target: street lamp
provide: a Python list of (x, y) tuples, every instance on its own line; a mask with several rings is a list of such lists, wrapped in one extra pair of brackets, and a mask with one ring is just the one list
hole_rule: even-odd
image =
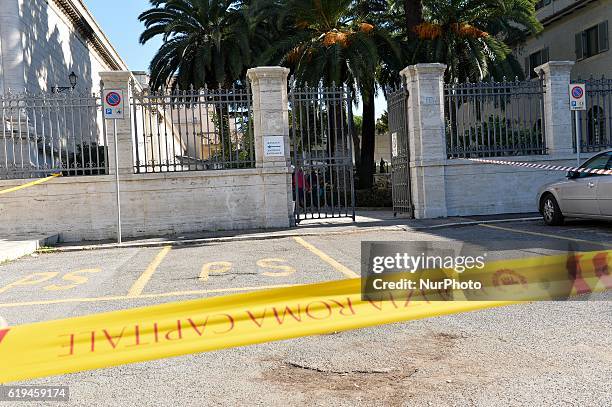
[(74, 72), (73, 70), (69, 76), (69, 82), (71, 86), (72, 89), (74, 89), (76, 85), (78, 77), (77, 76)]
[(69, 76), (68, 78), (69, 80), (70, 86), (66, 87), (61, 87), (57, 86), (52, 88), (52, 92), (57, 93), (59, 93), (68, 90), (72, 90), (75, 88), (77, 81), (78, 78), (74, 71), (72, 71)]

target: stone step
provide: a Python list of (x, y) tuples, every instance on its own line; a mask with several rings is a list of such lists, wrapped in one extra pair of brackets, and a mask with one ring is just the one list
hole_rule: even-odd
[(0, 265), (4, 262), (14, 260), (33, 253), (38, 249), (45, 246), (49, 246), (57, 244), (59, 239), (59, 232), (58, 234), (46, 235), (13, 236), (4, 238), (0, 238)]

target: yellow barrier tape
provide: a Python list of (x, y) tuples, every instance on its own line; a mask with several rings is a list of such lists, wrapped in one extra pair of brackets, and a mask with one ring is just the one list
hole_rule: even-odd
[(23, 189), (40, 184), (41, 184), (57, 177), (61, 176), (61, 173), (57, 173), (45, 178), (40, 179), (21, 185), (3, 190), (0, 190), (0, 195), (5, 194)]
[[(158, 305), (60, 320), (23, 325), (0, 330), (0, 383), (67, 373), (272, 341), (339, 331), (513, 304), (520, 301), (428, 301), (426, 295), (397, 300), (391, 297), (387, 301), (361, 300), (361, 278), (315, 284), (275, 289), (250, 293)], [(612, 252), (588, 252), (567, 256), (552, 256), (488, 263), (493, 284), (501, 290), (536, 286), (533, 299), (550, 298), (545, 286), (563, 274), (567, 280), (568, 272), (572, 283), (571, 294), (611, 289)]]

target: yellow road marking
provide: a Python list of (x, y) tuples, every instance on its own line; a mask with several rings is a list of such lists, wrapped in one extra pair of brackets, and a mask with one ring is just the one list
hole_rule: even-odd
[(343, 265), (322, 251), (306, 241), (300, 237), (294, 237), (294, 240), (301, 245), (327, 263), (331, 266), (337, 271), (349, 278), (359, 278), (359, 275), (347, 267)]
[(196, 295), (220, 293), (232, 292), (253, 291), (268, 289), (291, 287), (299, 284), (287, 284), (283, 285), (272, 285), (253, 287), (244, 287), (228, 288), (201, 290), (168, 292), (166, 293), (142, 294), (138, 296), (114, 296), (83, 298), (71, 298), (52, 300), (36, 301), (13, 303), (0, 303), (0, 308), (12, 308), (24, 306), (45, 305), (64, 303), (97, 302), (142, 299), (151, 299), (155, 298), (189, 296)]
[(537, 236), (544, 237), (552, 238), (562, 240), (572, 241), (580, 243), (585, 243), (599, 245), (605, 247), (612, 247), (612, 244), (600, 242), (591, 241), (583, 239), (573, 238), (537, 232), (527, 231), (517, 229), (509, 228), (487, 224), (479, 224), (478, 226), (507, 231)]
[[(3, 287), (0, 287), (0, 293), (3, 293), (14, 287), (21, 286), (30, 286), (39, 284), (47, 281), (56, 277), (60, 272), (42, 272), (40, 273), (33, 273), (9, 284)], [(38, 276), (40, 278), (33, 280), (33, 278)]]
[(170, 252), (172, 246), (165, 246), (157, 255), (142, 274), (131, 287), (128, 293), (128, 297), (133, 297), (140, 296), (143, 290), (160, 264), (168, 253)]
[(46, 182), (54, 178), (61, 176), (61, 173), (57, 173), (45, 178), (40, 179), (21, 185), (3, 190), (0, 190), (0, 195), (8, 193), (13, 192), (33, 186)]
[(0, 316), (0, 329), (3, 329), (8, 327), (8, 324), (4, 318)]
[(259, 268), (265, 269), (280, 270), (276, 272), (272, 271), (266, 271), (261, 274), (268, 277), (286, 277), (296, 273), (296, 269), (290, 266), (282, 263), (287, 263), (286, 259), (278, 258), (265, 258), (257, 261), (256, 263)]
[(202, 267), (200, 274), (198, 278), (200, 281), (204, 282), (208, 281), (211, 272), (214, 272), (216, 274), (221, 274), (230, 271), (232, 267), (232, 262), (220, 261), (216, 262), (205, 263)]

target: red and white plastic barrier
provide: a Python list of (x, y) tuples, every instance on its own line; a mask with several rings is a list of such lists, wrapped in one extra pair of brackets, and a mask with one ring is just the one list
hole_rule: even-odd
[(522, 167), (529, 168), (534, 168), (548, 170), (570, 172), (575, 172), (591, 174), (604, 175), (612, 175), (612, 170), (579, 168), (577, 167), (560, 166), (540, 164), (524, 162), (519, 162), (496, 160), (484, 159), (468, 158), (468, 160), (477, 162), (481, 163), (490, 164), (505, 165)]

